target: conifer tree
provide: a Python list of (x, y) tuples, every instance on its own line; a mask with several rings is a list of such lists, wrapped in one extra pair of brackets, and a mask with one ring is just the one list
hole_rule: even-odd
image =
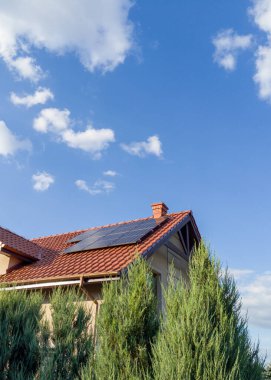
[(253, 346), (248, 335), (247, 320), (241, 314), (241, 307), (240, 298), (233, 279), (226, 273), (222, 274), (220, 263), (211, 256), (203, 242), (195, 251), (190, 262), (189, 271), (189, 285), (182, 280), (176, 281), (172, 273), (168, 287), (165, 291), (165, 314), (160, 332), (153, 350), (154, 354), (154, 380), (255, 380), (262, 379), (263, 363), (259, 356), (258, 346)]
[(91, 356), (93, 351), (93, 347), (92, 336), (90, 327), (91, 317), (90, 311), (86, 309), (83, 303), (85, 299), (83, 295), (73, 288), (67, 289), (56, 288), (50, 298), (52, 320), (49, 324), (44, 323), (42, 334), (42, 343), (41, 341), (43, 361), (42, 361), (39, 379), (44, 380), (72, 380), (80, 378), (80, 373), (82, 369), (86, 364)]
[(266, 366), (264, 374), (264, 378), (265, 380), (270, 379), (271, 379), (271, 363), (270, 363)]
[[(127, 273), (118, 281), (112, 281), (104, 286), (103, 293), (103, 301), (98, 319), (97, 333), (98, 339), (97, 350), (95, 358), (95, 379), (100, 380), (126, 380), (141, 379), (151, 373), (151, 346), (158, 329), (158, 321), (156, 297), (154, 293), (153, 275), (145, 260), (137, 258), (134, 263), (130, 266)], [(89, 372), (85, 374), (84, 379), (91, 379)]]
[(0, 380), (29, 380), (34, 378), (40, 362), (38, 334), (40, 329), (39, 324), (41, 317), (41, 304), (42, 300), (40, 294), (36, 293), (27, 293), (24, 291), (11, 290), (7, 291), (2, 290), (0, 293)]

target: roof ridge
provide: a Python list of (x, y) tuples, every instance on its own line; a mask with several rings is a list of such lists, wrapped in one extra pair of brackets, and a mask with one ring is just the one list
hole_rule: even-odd
[[(87, 231), (96, 229), (101, 228), (105, 228), (114, 226), (122, 224), (126, 224), (142, 220), (145, 220), (153, 218), (153, 216), (148, 216), (150, 217), (139, 218), (131, 220), (126, 221), (122, 221), (114, 223), (103, 225), (91, 227), (84, 229), (77, 230), (66, 232), (55, 234), (44, 236), (39, 237), (31, 239), (30, 241), (35, 242), (33, 241), (44, 239), (71, 234), (78, 233), (82, 233)], [(183, 211), (172, 213), (167, 214), (167, 216), (172, 216), (185, 213), (191, 213), (191, 210), (185, 210)]]

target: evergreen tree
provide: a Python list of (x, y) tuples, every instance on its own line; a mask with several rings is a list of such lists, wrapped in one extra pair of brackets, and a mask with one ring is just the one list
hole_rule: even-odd
[(163, 320), (161, 330), (153, 349), (154, 355), (154, 372), (156, 380), (255, 380), (262, 379), (263, 363), (259, 356), (258, 347), (251, 344), (247, 328), (247, 320), (241, 314), (241, 307), (240, 298), (233, 279), (227, 273), (223, 274), (219, 263), (210, 254), (203, 242), (193, 254), (189, 267), (189, 285), (181, 279), (176, 281), (173, 274), (171, 274), (168, 288), (165, 291), (166, 316)]
[[(103, 302), (98, 318), (97, 333), (98, 339), (97, 350), (95, 358), (95, 379), (100, 380), (126, 380), (141, 379), (151, 373), (151, 346), (158, 329), (158, 322), (156, 297), (154, 293), (154, 288), (153, 275), (145, 260), (138, 258), (129, 268), (127, 274), (122, 277), (119, 281), (112, 281), (104, 286), (103, 291)], [(84, 375), (83, 379), (91, 379), (91, 368), (88, 368)]]
[(6, 291), (2, 290), (0, 293), (0, 380), (29, 380), (34, 378), (40, 362), (38, 335), (39, 331), (39, 324), (41, 317), (41, 305), (42, 299), (39, 293), (27, 293), (24, 291), (18, 291), (14, 290)]
[(271, 379), (271, 363), (269, 363), (266, 367), (264, 374), (264, 379), (269, 380), (267, 379)]
[(90, 326), (91, 318), (90, 313), (83, 304), (84, 299), (83, 295), (73, 288), (67, 289), (56, 288), (50, 298), (52, 318), (51, 323), (44, 324), (41, 343), (43, 355), (43, 359), (40, 372), (40, 380), (73, 380), (80, 377), (80, 372), (91, 356), (93, 351), (92, 336)]

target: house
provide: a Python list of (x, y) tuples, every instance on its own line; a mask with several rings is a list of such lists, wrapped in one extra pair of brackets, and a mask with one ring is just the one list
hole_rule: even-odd
[(87, 294), (89, 306), (92, 308), (95, 318), (101, 299), (102, 284), (106, 281), (118, 280), (121, 275), (137, 255), (141, 255), (148, 261), (156, 279), (158, 297), (161, 297), (161, 285), (167, 285), (169, 266), (173, 262), (178, 276), (187, 277), (188, 262), (192, 249), (200, 240), (200, 234), (191, 211), (184, 211), (170, 214), (166, 205), (163, 202), (152, 204), (152, 216), (145, 218), (77, 231), (28, 240), (6, 229), (0, 227), (0, 282), (5, 288), (28, 289), (42, 289), (46, 295), (53, 288), (59, 286), (78, 286)]

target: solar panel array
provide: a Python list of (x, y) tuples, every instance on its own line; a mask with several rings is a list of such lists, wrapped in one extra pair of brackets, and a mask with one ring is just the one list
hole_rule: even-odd
[(70, 253), (90, 250), (98, 248), (102, 248), (136, 243), (159, 226), (160, 226), (163, 221), (158, 221), (154, 219), (147, 219), (113, 226), (101, 228), (93, 230), (87, 231), (69, 240), (68, 243), (76, 243), (69, 247), (63, 252)]

